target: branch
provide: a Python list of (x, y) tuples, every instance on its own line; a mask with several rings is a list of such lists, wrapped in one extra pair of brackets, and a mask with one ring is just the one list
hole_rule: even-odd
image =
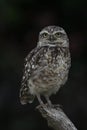
[(59, 107), (55, 108), (57, 109), (49, 107), (48, 108), (45, 104), (44, 106), (39, 106), (38, 109), (42, 115), (47, 121), (48, 122), (48, 126), (52, 127), (54, 130), (77, 130), (77, 129), (74, 125), (65, 114), (61, 108)]

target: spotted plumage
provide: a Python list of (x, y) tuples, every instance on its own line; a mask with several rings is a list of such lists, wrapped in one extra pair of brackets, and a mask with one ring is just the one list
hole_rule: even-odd
[(51, 105), (51, 101), (49, 99), (50, 96), (58, 91), (60, 87), (64, 85), (68, 78), (68, 74), (71, 63), (71, 61), (69, 49), (69, 41), (66, 33), (63, 28), (55, 26), (47, 26), (49, 27), (45, 27), (40, 33), (39, 36), (39, 40), (37, 44), (37, 47), (32, 50), (25, 59), (24, 70), (20, 92), (20, 100), (22, 104), (31, 103), (32, 103), (35, 96), (37, 97), (40, 104), (44, 104), (42, 100), (41, 99), (41, 95), (43, 95), (46, 99), (48, 104)]

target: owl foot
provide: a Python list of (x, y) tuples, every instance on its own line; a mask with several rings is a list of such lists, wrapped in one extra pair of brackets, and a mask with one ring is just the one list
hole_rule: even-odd
[(57, 108), (62, 108), (62, 105), (56, 104), (51, 104), (53, 103), (49, 104), (48, 103), (44, 104), (44, 105), (50, 108), (59, 109)]
[[(46, 106), (42, 100), (41, 99), (40, 95), (38, 94), (36, 95), (38, 100), (40, 104), (39, 107), (41, 106), (42, 107), (46, 107)], [(37, 106), (37, 108), (38, 108), (38, 107)]]
[(62, 108), (62, 105), (58, 104), (54, 104), (53, 107), (53, 108), (58, 109), (58, 108)]

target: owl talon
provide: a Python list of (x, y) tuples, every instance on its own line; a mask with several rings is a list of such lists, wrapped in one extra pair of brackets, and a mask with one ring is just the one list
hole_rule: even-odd
[(37, 106), (36, 109), (42, 108), (46, 108), (48, 106), (45, 104), (41, 104)]
[(58, 109), (58, 108), (62, 108), (62, 105), (58, 104), (53, 105), (53, 108)]
[(46, 106), (52, 108), (56, 109), (61, 108), (62, 108), (62, 105), (56, 104), (52, 104), (51, 102), (50, 106), (47, 102)]

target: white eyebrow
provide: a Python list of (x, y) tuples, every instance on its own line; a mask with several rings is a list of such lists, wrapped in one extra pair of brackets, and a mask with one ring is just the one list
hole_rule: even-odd
[(40, 32), (40, 34), (47, 33), (49, 34), (49, 32), (45, 30), (44, 30)]
[(63, 29), (62, 31), (58, 30), (60, 31), (56, 31), (52, 34), (58, 33), (62, 33), (65, 34), (65, 31)]

